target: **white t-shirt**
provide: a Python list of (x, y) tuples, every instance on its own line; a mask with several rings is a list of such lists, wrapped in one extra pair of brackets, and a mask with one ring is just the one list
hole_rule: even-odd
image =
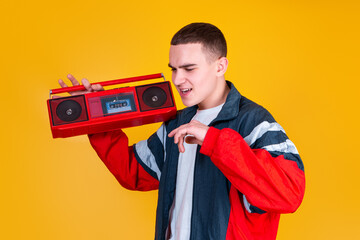
[[(187, 240), (190, 238), (192, 206), (194, 171), (196, 152), (198, 145), (196, 144), (188, 144), (184, 142), (185, 152), (179, 154), (177, 174), (176, 188), (174, 200), (170, 212), (170, 225), (167, 230), (167, 236), (170, 235), (168, 239), (173, 240)], [(208, 126), (217, 116), (224, 104), (218, 106), (213, 108), (202, 110), (198, 110), (192, 120), (196, 120)]]

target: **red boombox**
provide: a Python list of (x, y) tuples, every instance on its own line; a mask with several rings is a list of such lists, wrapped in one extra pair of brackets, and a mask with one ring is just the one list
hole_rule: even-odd
[(152, 123), (166, 121), (173, 117), (177, 111), (170, 84), (164, 77), (162, 73), (157, 74), (114, 80), (96, 83), (105, 86), (159, 78), (164, 78), (164, 81), (156, 83), (131, 87), (126, 87), (95, 92), (85, 94), (51, 99), (52, 94), (85, 90), (83, 85), (50, 90), (50, 98), (47, 102), (51, 128), (53, 138), (62, 138), (85, 134), (90, 134), (109, 131), (117, 129), (142, 125)]

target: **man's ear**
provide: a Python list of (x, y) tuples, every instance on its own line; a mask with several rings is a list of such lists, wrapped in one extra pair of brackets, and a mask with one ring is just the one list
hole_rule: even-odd
[(225, 73), (227, 69), (228, 65), (228, 59), (225, 57), (220, 57), (217, 61), (216, 65), (217, 69), (216, 74), (218, 76), (223, 76)]

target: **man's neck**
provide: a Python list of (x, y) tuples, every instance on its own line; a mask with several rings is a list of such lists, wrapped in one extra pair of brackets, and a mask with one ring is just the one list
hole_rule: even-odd
[(224, 78), (223, 79), (219, 79), (219, 83), (217, 87), (218, 91), (214, 92), (215, 95), (214, 96), (212, 99), (212, 101), (208, 102), (205, 104), (198, 104), (199, 111), (200, 110), (202, 110), (212, 108), (222, 104), (225, 103), (227, 96), (230, 91), (230, 89), (227, 84)]

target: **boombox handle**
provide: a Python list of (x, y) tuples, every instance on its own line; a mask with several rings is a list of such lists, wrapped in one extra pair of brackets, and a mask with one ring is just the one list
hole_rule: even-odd
[[(127, 78), (112, 80), (102, 82), (92, 83), (93, 84), (99, 84), (102, 86), (108, 86), (117, 84), (121, 84), (126, 83), (139, 81), (146, 80), (154, 79), (159, 78), (164, 78), (164, 81), (166, 81), (165, 77), (164, 77), (163, 73), (156, 73), (158, 74), (154, 74), (141, 76)], [(70, 92), (86, 90), (86, 88), (82, 85), (77, 85), (79, 86), (74, 86), (61, 88), (55, 89), (50, 90), (50, 99), (52, 94), (57, 94), (66, 92)]]

